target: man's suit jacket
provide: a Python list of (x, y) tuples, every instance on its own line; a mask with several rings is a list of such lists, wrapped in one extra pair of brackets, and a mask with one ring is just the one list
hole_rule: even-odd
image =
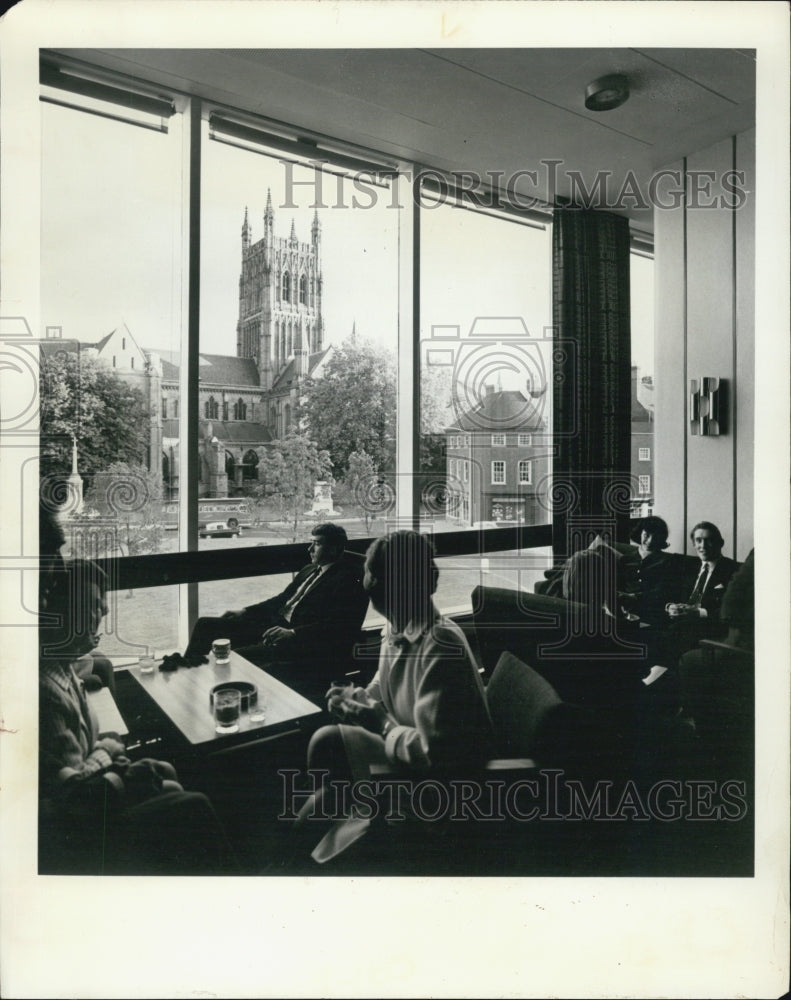
[[(334, 648), (348, 648), (359, 632), (367, 611), (368, 597), (363, 588), (364, 559), (352, 553), (343, 553), (339, 560), (329, 566), (298, 602), (293, 610), (289, 626), (295, 633), (300, 652), (316, 649), (328, 654)], [(243, 618), (260, 626), (262, 632), (279, 621), (288, 600), (315, 569), (312, 563), (299, 571), (290, 584), (279, 595), (244, 609)]]
[[(707, 611), (707, 621), (712, 624), (719, 621), (720, 608), (728, 583), (738, 567), (736, 561), (720, 555), (710, 575), (700, 601), (700, 606)], [(693, 572), (689, 572), (684, 579), (683, 593), (684, 593), (683, 601), (687, 602), (694, 588), (700, 572), (700, 563)]]

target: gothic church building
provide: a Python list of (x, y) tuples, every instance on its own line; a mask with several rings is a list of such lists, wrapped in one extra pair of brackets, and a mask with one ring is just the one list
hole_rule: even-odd
[[(270, 443), (296, 428), (296, 413), (306, 378), (319, 376), (332, 348), (325, 348), (322, 309), (321, 230), (317, 212), (314, 216), (309, 241), (299, 241), (293, 220), (289, 237), (276, 237), (272, 199), (269, 191), (263, 219), (263, 237), (254, 242), (246, 207), (241, 233), (241, 263), (235, 355), (199, 354), (199, 403), (200, 497), (237, 496), (257, 475), (257, 466)], [(141, 388), (151, 409), (150, 468), (161, 468), (166, 499), (178, 497), (180, 473), (179, 446), (179, 358), (174, 352), (140, 348), (130, 330), (123, 324), (95, 344), (81, 344), (81, 349), (112, 367), (119, 376)]]

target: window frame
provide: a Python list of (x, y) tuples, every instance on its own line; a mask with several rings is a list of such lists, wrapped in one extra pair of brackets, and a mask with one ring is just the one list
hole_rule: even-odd
[[(532, 469), (533, 459), (519, 459), (517, 467), (517, 477), (518, 485), (532, 485)], [(528, 470), (528, 476), (525, 480), (522, 471), (523, 466), (527, 466)]]
[[(491, 472), (490, 485), (507, 485), (507, 474), (506, 461), (504, 460), (491, 460)], [(502, 466), (502, 479), (495, 478), (495, 467), (499, 467)]]
[[(184, 460), (180, 501), (179, 548), (178, 552), (104, 560), (119, 588), (189, 584), (186, 628), (192, 625), (198, 609), (197, 596), (198, 582), (275, 574), (298, 569), (304, 564), (304, 543), (277, 546), (217, 549), (199, 553), (197, 535), (199, 466), (197, 440), (201, 414), (199, 372), (200, 220), (201, 204), (200, 177), (202, 150), (213, 138), (204, 136), (200, 125), (213, 113), (224, 112), (265, 129), (269, 123), (265, 116), (243, 111), (205, 97), (197, 97), (169, 88), (175, 114), (183, 115), (183, 163), (185, 177), (181, 195), (185, 237), (183, 246), (181, 391), (185, 407), (174, 401), (173, 416), (178, 419)], [(419, 198), (412, 197), (421, 169), (444, 178), (447, 174), (428, 165), (402, 161), (391, 167), (393, 183), (401, 185), (402, 241), (403, 255), (399, 264), (404, 292), (399, 297), (399, 325), (408, 335), (399, 339), (399, 371), (412, 372), (412, 378), (400, 379), (397, 413), (397, 471), (413, 477), (418, 468), (420, 375), (419, 284), (420, 241)], [(433, 537), (438, 556), (469, 555), (551, 545), (552, 524), (506, 529), (488, 528), (477, 531), (440, 532)], [(476, 205), (469, 210), (551, 222), (551, 206), (534, 207), (528, 212), (508, 203), (507, 193), (490, 191), (494, 206)], [(159, 95), (163, 89), (144, 78), (104, 71), (121, 87), (155, 89)], [(420, 529), (420, 512), (414, 496), (397, 508), (401, 524), (406, 516), (415, 529)], [(338, 151), (348, 147), (342, 140), (300, 132), (300, 142), (328, 142)], [(352, 149), (349, 158), (341, 152), (328, 154), (329, 163), (360, 162), (361, 149)], [(60, 65), (94, 70), (93, 62), (57, 55)], [(364, 151), (385, 173), (394, 158), (373, 150)], [(364, 552), (370, 539), (353, 539), (349, 544), (350, 550)], [(470, 435), (455, 435), (455, 447), (470, 446)], [(503, 479), (491, 485), (507, 486), (507, 464), (502, 461)], [(471, 478), (466, 460), (462, 464), (463, 482)], [(309, 295), (315, 296), (314, 282), (311, 276)], [(294, 294), (289, 273), (289, 303)], [(470, 499), (462, 496), (462, 514)], [(462, 190), (459, 197), (468, 201), (468, 193)], [(315, 157), (315, 149), (305, 147), (308, 154)], [(52, 52), (41, 56), (52, 61)]]

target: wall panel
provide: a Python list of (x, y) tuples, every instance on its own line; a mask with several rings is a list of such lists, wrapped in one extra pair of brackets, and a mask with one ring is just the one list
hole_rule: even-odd
[[(686, 397), (684, 382), (686, 274), (685, 259), (685, 209), (682, 205), (654, 210), (655, 261), (655, 428), (655, 512), (669, 524), (671, 548), (675, 551), (682, 550), (685, 531), (686, 491)], [(683, 176), (684, 160), (670, 165), (669, 169)]]
[[(753, 545), (754, 521), (754, 499), (755, 365), (754, 361), (755, 339), (755, 201), (751, 195), (735, 213), (736, 253), (736, 327), (735, 356), (734, 469), (736, 516), (735, 538), (737, 559), (744, 559)], [(755, 130), (736, 136), (735, 151), (736, 169), (744, 172), (746, 191), (755, 192)]]
[[(733, 230), (733, 212), (717, 206), (722, 192), (719, 180), (733, 166), (733, 142), (729, 139), (687, 158), (687, 270), (686, 383), (701, 376), (713, 376), (727, 379), (731, 388), (733, 377), (733, 353), (732, 346), (735, 286)], [(734, 543), (733, 463), (732, 444), (733, 427), (729, 425), (727, 434), (719, 437), (704, 437), (687, 433), (687, 466), (686, 475), (687, 517), (690, 527), (702, 519), (713, 521), (724, 534), (728, 552)]]
[[(669, 522), (671, 549), (691, 551), (687, 533), (697, 520), (706, 519), (717, 523), (726, 539), (725, 553), (742, 560), (752, 546), (753, 516), (754, 448), (754, 131), (721, 142), (668, 167), (685, 174), (685, 200), (676, 208), (655, 208), (655, 244), (656, 512)], [(717, 438), (690, 435), (688, 416), (689, 381), (707, 375), (729, 379), (730, 401), (726, 433)], [(723, 184), (734, 169), (745, 171), (744, 187), (748, 193), (743, 206)]]

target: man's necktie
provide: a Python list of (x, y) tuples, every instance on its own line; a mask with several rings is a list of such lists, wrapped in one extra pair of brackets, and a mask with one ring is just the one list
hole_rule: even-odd
[(692, 606), (699, 605), (705, 588), (709, 573), (709, 569), (708, 564), (703, 563), (701, 570), (688, 602)]
[(289, 622), (295, 608), (305, 595), (317, 578), (320, 572), (320, 567), (316, 566), (313, 570), (302, 582), (300, 586), (286, 603), (282, 612), (282, 617)]

